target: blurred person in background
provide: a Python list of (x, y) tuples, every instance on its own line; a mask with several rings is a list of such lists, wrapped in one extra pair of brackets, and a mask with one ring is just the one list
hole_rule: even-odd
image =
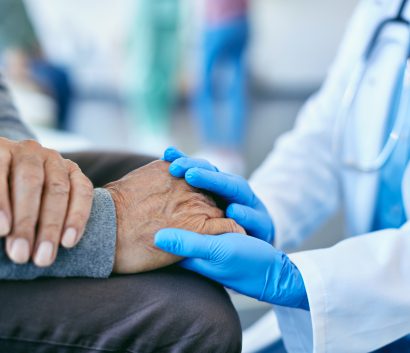
[(165, 146), (169, 145), (169, 132), (172, 109), (176, 99), (179, 49), (179, 31), (180, 9), (179, 0), (135, 0), (134, 16), (131, 21), (130, 30), (130, 42), (128, 82), (129, 86), (128, 99), (132, 117), (138, 136), (135, 142), (139, 149), (147, 152), (160, 154)]
[(196, 112), (202, 138), (203, 150), (199, 152), (198, 156), (212, 161), (226, 170), (239, 174), (243, 174), (245, 167), (241, 152), (244, 146), (246, 107), (246, 81), (245, 52), (249, 36), (248, 11), (248, 0), (204, 0), (204, 10), (205, 18), (203, 31), (201, 65), (196, 104)]
[(39, 81), (35, 77), (31, 68), (31, 59), (26, 50), (22, 48), (14, 47), (10, 47), (3, 51), (2, 55), (3, 61), (3, 71), (9, 82), (10, 90), (15, 100), (16, 105), (20, 107), (21, 114), (24, 121), (32, 125), (41, 126), (56, 126), (56, 102), (51, 91)]
[(39, 125), (47, 125), (62, 130), (66, 130), (72, 98), (72, 90), (70, 77), (68, 71), (61, 66), (53, 63), (44, 55), (24, 4), (21, 0), (5, 0), (0, 3), (0, 48), (2, 52), (4, 71), (10, 82), (11, 89), (23, 112), (22, 116), (32, 123)]
[(46, 93), (47, 91), (56, 104), (56, 122), (55, 127), (60, 130), (68, 130), (69, 124), (70, 110), (73, 98), (73, 89), (69, 71), (61, 65), (55, 64), (48, 60), (39, 47), (34, 50), (31, 53), (30, 67), (33, 78)]

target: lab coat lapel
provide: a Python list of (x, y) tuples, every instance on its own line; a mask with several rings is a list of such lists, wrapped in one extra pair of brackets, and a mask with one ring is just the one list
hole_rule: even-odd
[[(357, 156), (357, 160), (368, 161), (376, 158), (386, 137), (386, 125), (388, 121), (390, 105), (383, 99), (377, 99), (377, 97), (390, 97), (395, 87), (397, 75), (407, 54), (408, 36), (408, 29), (403, 26), (389, 26), (384, 32), (380, 42), (380, 48), (373, 60), (364, 80), (364, 88), (359, 92), (358, 103), (352, 113), (351, 122), (348, 127), (352, 133), (347, 136), (346, 145), (346, 150), (349, 156)], [(372, 225), (379, 183), (379, 172), (365, 173), (350, 170), (345, 172), (346, 191), (349, 196), (346, 201), (349, 212), (350, 230), (351, 234), (361, 234), (369, 231)]]

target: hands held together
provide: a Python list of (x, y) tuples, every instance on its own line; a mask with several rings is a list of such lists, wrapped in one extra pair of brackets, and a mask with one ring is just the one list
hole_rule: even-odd
[[(181, 261), (181, 266), (206, 276), (226, 286), (249, 296), (278, 305), (308, 309), (309, 305), (303, 280), (299, 271), (286, 255), (273, 247), (274, 227), (268, 211), (243, 178), (221, 172), (207, 161), (189, 158), (174, 148), (168, 148), (164, 155), (164, 161), (157, 161), (136, 170), (104, 187), (110, 192), (115, 204), (117, 216), (117, 237), (114, 272), (121, 273), (134, 273), (152, 270)], [(50, 266), (55, 260), (59, 245), (69, 248), (74, 246), (80, 241), (90, 214), (93, 198), (93, 186), (77, 165), (33, 141), (14, 142), (0, 137), (0, 188), (4, 191), (0, 196), (0, 236), (6, 237), (5, 248), (10, 259), (19, 264), (27, 263), (31, 259), (39, 267)], [(225, 213), (216, 204), (212, 196), (222, 198), (227, 205)]]
[(153, 238), (155, 233), (164, 228), (179, 228), (201, 233), (214, 235), (229, 232), (245, 233), (246, 232), (231, 219), (226, 219), (223, 212), (216, 205), (212, 198), (187, 184), (183, 180), (172, 177), (168, 172), (169, 163), (162, 161), (156, 161), (134, 171), (119, 180), (105, 186), (110, 192), (115, 202), (117, 214), (117, 240), (114, 272), (121, 273), (132, 273), (143, 272), (163, 267), (177, 262), (182, 259), (176, 254), (165, 253), (153, 245)]
[[(54, 263), (59, 245), (70, 248), (78, 244), (82, 236), (91, 211), (93, 196), (93, 185), (74, 162), (63, 158), (58, 152), (43, 147), (35, 141), (14, 142), (0, 137), (0, 187), (3, 191), (0, 196), (0, 237), (5, 237), (5, 250), (10, 260), (18, 264), (24, 264), (31, 260), (39, 267), (47, 267)], [(177, 256), (159, 250), (153, 243), (154, 234), (162, 228), (176, 227), (207, 234), (220, 234), (228, 232), (246, 233), (242, 227), (238, 226), (234, 220), (225, 218), (223, 212), (216, 205), (212, 198), (186, 184), (183, 180), (175, 178), (168, 173), (169, 162), (157, 161), (131, 172), (119, 180), (104, 186), (111, 194), (114, 201), (117, 215), (117, 235), (114, 272), (121, 273), (135, 273), (151, 270), (169, 265), (180, 260)]]
[(177, 177), (185, 178), (186, 182), (195, 187), (206, 190), (223, 198), (229, 203), (225, 214), (247, 230), (251, 237), (241, 234), (229, 233), (214, 237), (200, 235), (180, 229), (164, 229), (156, 234), (155, 243), (159, 248), (179, 256), (186, 257), (181, 263), (182, 267), (197, 272), (239, 292), (257, 299), (279, 305), (300, 308), (308, 310), (309, 306), (306, 292), (301, 274), (297, 268), (286, 255), (273, 247), (274, 229), (271, 219), (265, 207), (253, 192), (246, 181), (240, 177), (219, 172), (217, 168), (205, 161), (189, 158), (174, 148), (169, 148), (164, 155), (164, 159), (172, 163), (169, 169), (171, 174)]

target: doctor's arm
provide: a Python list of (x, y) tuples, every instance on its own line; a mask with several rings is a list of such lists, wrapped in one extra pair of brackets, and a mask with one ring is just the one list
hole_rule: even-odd
[(241, 293), (275, 305), (283, 335), (287, 337), (286, 347), (289, 352), (323, 352), (342, 353), (369, 352), (388, 344), (410, 333), (410, 225), (399, 230), (387, 230), (350, 239), (342, 242), (331, 248), (297, 253), (288, 256), (262, 240), (252, 237), (239, 234), (226, 234), (215, 237), (199, 235), (179, 229), (167, 229), (159, 231), (155, 238), (155, 244), (164, 251), (187, 258), (180, 263), (182, 267), (197, 272)]
[(340, 167), (333, 152), (334, 132), (343, 99), (353, 71), (362, 54), (367, 48), (367, 44), (374, 32), (374, 27), (380, 23), (380, 17), (386, 16), (382, 5), (378, 1), (362, 0), (358, 5), (349, 23), (345, 34), (336, 56), (319, 91), (306, 102), (299, 113), (294, 128), (279, 139), (274, 148), (263, 163), (250, 178), (250, 185), (267, 208), (273, 219), (276, 231), (275, 245), (281, 249), (296, 251), (301, 243), (334, 214), (341, 207), (341, 182)]
[(294, 129), (280, 138), (275, 148), (250, 179), (250, 185), (242, 177), (225, 174), (207, 161), (191, 158), (174, 148), (168, 148), (164, 154), (164, 159), (171, 163), (170, 172), (173, 176), (183, 178), (192, 186), (206, 190), (223, 198), (228, 204), (226, 214), (244, 227), (252, 236), (261, 237), (271, 243), (275, 237), (275, 245), (281, 249), (294, 249), (321, 224), (337, 210), (340, 204), (340, 180), (332, 149), (333, 127), (340, 94), (335, 72), (327, 81), (321, 91), (307, 102), (299, 115)]
[[(338, 54), (319, 92), (310, 98), (300, 111), (294, 128), (279, 139), (274, 148), (263, 163), (250, 178), (250, 185), (257, 199), (262, 203), (273, 220), (275, 231), (275, 246), (281, 249), (294, 250), (321, 225), (333, 215), (341, 206), (341, 189), (340, 170), (332, 150), (334, 139), (334, 129), (343, 96), (349, 81), (350, 73), (366, 46), (366, 37), (370, 37), (377, 18), (369, 18), (369, 7), (367, 1), (363, 1), (353, 17)], [(169, 170), (174, 176), (181, 177), (191, 168), (199, 168), (215, 172), (216, 168), (203, 161), (188, 162), (183, 154), (167, 151), (163, 159), (178, 165), (181, 170)], [(366, 28), (363, 28), (363, 16), (366, 16)], [(235, 181), (240, 192), (242, 182)], [(231, 203), (241, 204), (236, 200), (227, 200)], [(358, 32), (363, 38), (358, 41)]]
[(287, 340), (287, 347), (290, 352), (333, 352), (338, 353), (369, 352), (386, 345), (410, 333), (410, 223), (400, 229), (385, 230), (368, 234), (343, 241), (331, 248), (297, 253), (290, 255), (291, 261), (298, 267), (304, 280), (311, 310), (309, 314), (289, 308), (277, 307), (275, 311), (278, 316), (283, 334), (294, 339)]

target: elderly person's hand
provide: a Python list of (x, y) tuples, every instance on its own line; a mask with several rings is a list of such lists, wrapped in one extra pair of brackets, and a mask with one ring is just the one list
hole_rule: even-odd
[(132, 172), (118, 181), (109, 184), (105, 187), (110, 191), (116, 206), (117, 218), (117, 242), (114, 272), (119, 273), (132, 273), (148, 271), (169, 265), (180, 260), (177, 256), (164, 252), (154, 246), (154, 237), (157, 231), (163, 228), (179, 228), (206, 234), (216, 235), (231, 232), (239, 232), (245, 234), (244, 230), (231, 219), (224, 218), (224, 213), (218, 208), (213, 200), (198, 190), (193, 188), (182, 180), (172, 177), (168, 171), (169, 163), (162, 161), (157, 161)]
[(67, 248), (74, 247), (81, 238), (88, 220), (92, 204), (93, 194), (93, 188), (92, 184), (75, 163), (65, 159), (58, 152), (42, 147), (39, 143), (29, 140), (20, 142), (16, 142), (0, 137), (0, 236), (6, 237), (6, 252), (11, 260), (18, 264), (27, 263), (31, 257), (36, 265), (42, 267), (51, 265), (54, 261), (60, 244)]

